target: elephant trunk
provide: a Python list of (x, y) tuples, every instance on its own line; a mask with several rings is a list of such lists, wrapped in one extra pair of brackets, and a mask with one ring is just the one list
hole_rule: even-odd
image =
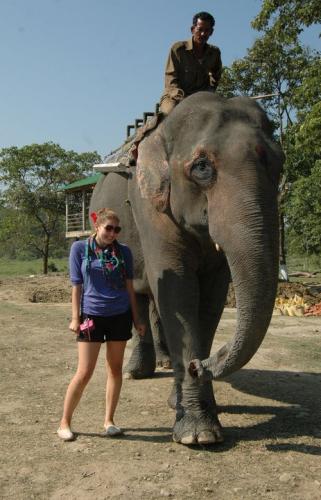
[[(224, 250), (230, 267), (236, 297), (237, 313), (237, 328), (233, 339), (217, 351), (214, 356), (201, 361), (191, 362), (191, 374), (207, 379), (215, 379), (222, 378), (244, 366), (253, 356), (263, 340), (269, 325), (273, 311), (278, 280), (278, 240), (277, 207), (270, 197), (268, 211), (260, 210), (248, 217), (246, 227), (238, 220), (231, 222), (228, 238), (220, 238), (220, 234), (212, 236)], [(221, 234), (226, 234), (226, 225), (225, 230)]]

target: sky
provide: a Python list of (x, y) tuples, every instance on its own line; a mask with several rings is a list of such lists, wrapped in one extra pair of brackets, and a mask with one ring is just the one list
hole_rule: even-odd
[[(154, 111), (156, 103), (162, 95), (165, 63), (171, 43), (189, 38), (193, 15), (200, 11), (209, 11), (216, 19), (215, 31), (209, 42), (220, 47), (224, 66), (228, 66), (236, 59), (244, 57), (258, 35), (249, 24), (260, 10), (262, 0), (8, 0), (0, 0), (0, 148), (52, 141), (67, 149), (79, 152), (96, 151), (103, 156), (122, 144), (126, 136), (126, 126), (142, 116), (144, 111)], [(314, 48), (318, 48), (317, 30), (311, 29), (303, 41)]]

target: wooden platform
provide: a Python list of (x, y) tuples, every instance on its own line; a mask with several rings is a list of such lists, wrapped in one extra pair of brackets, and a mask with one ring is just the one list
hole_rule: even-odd
[(107, 173), (112, 172), (128, 172), (130, 167), (127, 166), (119, 162), (114, 162), (110, 163), (105, 163), (92, 165), (95, 172)]

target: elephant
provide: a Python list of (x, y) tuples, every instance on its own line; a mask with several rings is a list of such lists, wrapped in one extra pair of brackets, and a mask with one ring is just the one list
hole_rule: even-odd
[[(218, 418), (212, 380), (220, 379), (244, 366), (257, 351), (267, 331), (273, 310), (278, 280), (278, 185), (284, 159), (281, 147), (273, 140), (273, 128), (264, 111), (254, 100), (246, 97), (225, 98), (209, 92), (199, 92), (184, 99), (155, 129), (145, 136), (139, 145), (137, 163), (126, 172), (110, 172), (97, 183), (92, 196), (90, 210), (94, 211), (107, 205), (119, 213), (123, 228), (122, 239), (133, 249), (136, 277), (134, 282), (142, 318), (149, 325), (151, 311), (157, 311), (169, 351), (174, 374), (174, 390), (170, 399), (176, 413), (172, 440), (185, 445), (218, 443), (223, 441), (223, 431)], [(209, 358), (215, 331), (223, 311), (229, 284), (231, 278), (235, 289), (237, 308), (237, 323), (235, 336), (213, 356)], [(150, 327), (144, 339), (136, 342), (129, 369), (145, 375), (151, 374), (155, 368), (155, 356), (152, 333)]]

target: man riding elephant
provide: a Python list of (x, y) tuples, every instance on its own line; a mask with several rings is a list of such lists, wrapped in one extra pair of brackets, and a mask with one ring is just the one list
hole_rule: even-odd
[(199, 91), (215, 91), (220, 80), (222, 69), (221, 54), (219, 48), (206, 43), (214, 30), (215, 20), (213, 16), (206, 12), (200, 12), (194, 15), (191, 30), (192, 38), (188, 40), (174, 43), (170, 50), (165, 71), (165, 89), (160, 101), (160, 112), (143, 126), (138, 129), (134, 137), (123, 146), (107, 157), (105, 161), (113, 165), (117, 163), (121, 166), (135, 166), (137, 157), (139, 144), (147, 133), (156, 128), (165, 116), (169, 114), (176, 105), (184, 98)]
[(207, 42), (214, 30), (215, 21), (212, 15), (206, 12), (199, 12), (193, 18), (193, 23), (191, 28), (192, 38), (187, 41), (182, 41), (174, 43), (171, 48), (167, 60), (165, 72), (165, 89), (160, 101), (160, 111), (166, 115), (184, 98), (198, 91), (206, 90), (215, 91), (220, 80), (222, 69), (221, 54), (219, 48), (208, 44)]

